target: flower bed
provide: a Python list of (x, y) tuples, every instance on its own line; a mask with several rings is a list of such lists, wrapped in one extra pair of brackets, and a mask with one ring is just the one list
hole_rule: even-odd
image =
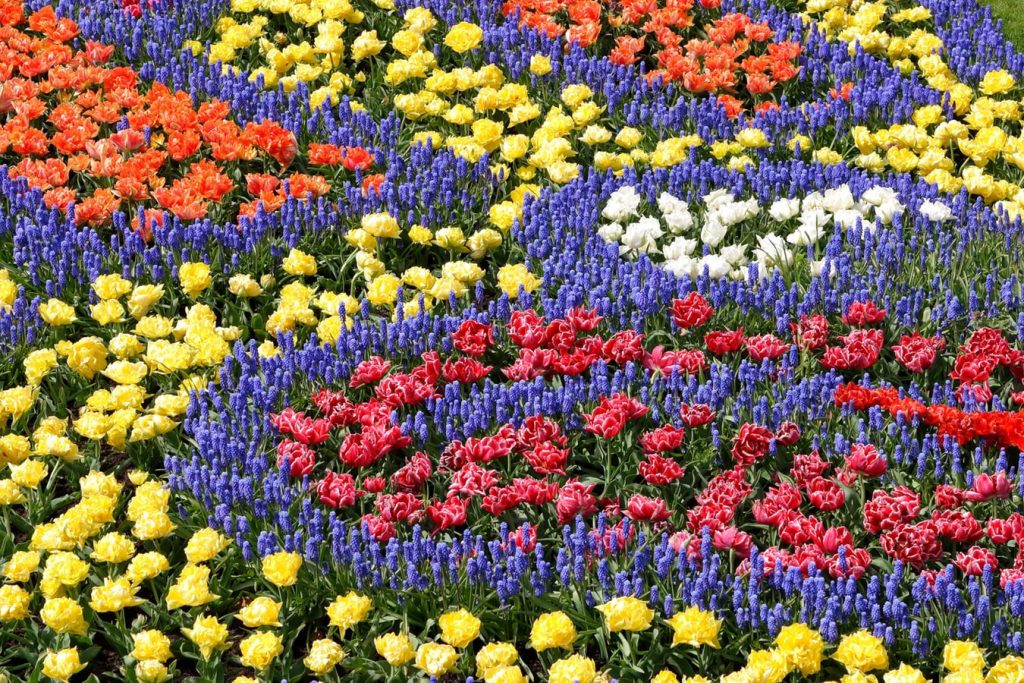
[(483, 681), (487, 683), (882, 681), (1024, 681), (1024, 477), (1024, 328), (1019, 111), (1024, 62), (973, 0), (874, 3), (777, 0), (514, 1), (364, 0), (156, 2), (0, 0), (0, 345), (7, 359), (0, 369), (0, 679), (15, 681)]

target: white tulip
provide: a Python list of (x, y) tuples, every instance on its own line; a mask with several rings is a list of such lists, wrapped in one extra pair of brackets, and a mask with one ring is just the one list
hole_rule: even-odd
[(695, 279), (697, 272), (696, 268), (698, 261), (687, 256), (685, 256), (666, 262), (662, 265), (663, 269), (678, 277), (688, 276)]
[(723, 189), (717, 189), (706, 195), (702, 198), (708, 208), (713, 209), (722, 204), (733, 202), (734, 198), (732, 194)]
[(657, 239), (663, 235), (660, 223), (656, 218), (644, 217), (629, 225), (621, 239), (620, 254), (658, 253)]
[(758, 261), (770, 267), (779, 265), (788, 266), (792, 264), (794, 259), (794, 253), (786, 245), (786, 241), (781, 237), (774, 233), (770, 233), (765, 235), (757, 237), (758, 246), (755, 251), (755, 255)]
[(716, 247), (724, 238), (729, 228), (721, 222), (713, 215), (709, 215), (707, 221), (702, 228), (700, 235), (702, 242), (712, 247)]
[(682, 211), (688, 213), (688, 206), (684, 201), (667, 192), (662, 192), (657, 199), (657, 205), (662, 214), (671, 214)]
[(876, 185), (869, 189), (861, 196), (861, 200), (867, 203), (877, 207), (886, 203), (898, 201), (898, 193), (891, 188)]
[(669, 213), (665, 213), (663, 216), (666, 224), (673, 233), (679, 233), (687, 231), (691, 229), (694, 223), (693, 217), (685, 208)]
[(919, 210), (924, 217), (932, 221), (943, 223), (952, 219), (953, 215), (952, 209), (944, 203), (929, 200), (922, 203)]
[(618, 223), (609, 223), (598, 228), (597, 233), (605, 241), (609, 243), (618, 242), (621, 237), (622, 237), (624, 230), (622, 225)]
[(800, 212), (800, 199), (780, 199), (775, 201), (769, 209), (769, 214), (775, 221), (782, 222), (792, 219)]
[(675, 237), (673, 241), (663, 248), (663, 252), (664, 258), (668, 261), (691, 256), (695, 250), (698, 244), (696, 240), (683, 237)]
[(855, 200), (848, 185), (845, 184), (835, 188), (827, 190), (824, 194), (822, 204), (822, 208), (832, 213), (836, 213), (840, 211), (852, 209), (855, 204)]
[(636, 215), (641, 199), (633, 186), (625, 186), (612, 193), (607, 202), (602, 212), (603, 217), (614, 222), (618, 222), (630, 217)]
[(730, 265), (738, 267), (746, 264), (748, 260), (746, 254), (747, 246), (742, 244), (735, 244), (726, 246), (721, 248), (719, 253)]
[(719, 279), (728, 275), (732, 269), (731, 264), (720, 255), (710, 254), (701, 258), (697, 266), (698, 274), (703, 274), (706, 269), (710, 278)]

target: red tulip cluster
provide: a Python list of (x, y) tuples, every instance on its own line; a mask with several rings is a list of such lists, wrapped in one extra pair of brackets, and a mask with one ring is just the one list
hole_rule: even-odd
[[(647, 350), (644, 336), (632, 330), (602, 331), (602, 318), (593, 311), (577, 308), (550, 322), (533, 310), (515, 311), (504, 325), (466, 320), (450, 335), (452, 354), (424, 353), (414, 367), (403, 369), (376, 355), (353, 366), (345, 390), (319, 389), (311, 399), (320, 415), (314, 418), (289, 408), (271, 418), (280, 435), (277, 461), (296, 477), (309, 476), (318, 499), (329, 507), (357, 507), (374, 536), (389, 539), (401, 524), (428, 524), (435, 532), (521, 518), (523, 507), (535, 508), (531, 521), (564, 524), (602, 512), (612, 521), (625, 517), (670, 533), (676, 547), (698, 556), (701, 533), (710, 532), (712, 545), (745, 561), (755, 544), (763, 550), (769, 572), (782, 568), (825, 571), (835, 577), (862, 577), (873, 559), (886, 556), (921, 570), (950, 561), (968, 574), (990, 566), (1009, 573), (1024, 568), (1023, 558), (1000, 560), (1001, 546), (1024, 541), (1024, 516), (977, 520), (970, 506), (1011, 496), (1012, 485), (1005, 472), (974, 475), (968, 488), (944, 485), (905, 487), (888, 480), (890, 460), (874, 445), (863, 439), (846, 447), (838, 458), (827, 459), (816, 449), (798, 452), (804, 433), (794, 421), (784, 421), (773, 427), (743, 421), (732, 435), (729, 467), (704, 484), (689, 480), (684, 458), (717, 440), (716, 410), (706, 404), (684, 404), (667, 420), (638, 397), (612, 392), (518, 420), (501, 422), (493, 432), (450, 440), (429, 426), (409, 431), (430, 401), (488, 382), (565, 382), (599, 367), (630, 365), (657, 373), (701, 373), (709, 367), (705, 351), (718, 356), (743, 353), (759, 365), (789, 353), (815, 355), (829, 368), (853, 371), (871, 367), (883, 357), (886, 311), (868, 300), (851, 304), (840, 321), (849, 331), (838, 335), (823, 316), (805, 317), (793, 325), (791, 342), (770, 334), (747, 336), (740, 330), (710, 330), (703, 335), (704, 348)], [(835, 403), (915, 417), (964, 443), (978, 437), (999, 445), (1024, 446), (1024, 415), (1004, 412), (970, 412), (949, 406), (925, 406), (890, 389), (870, 389), (847, 383), (835, 392)], [(1007, 364), (1015, 374), (1018, 355), (996, 330), (977, 331), (961, 348), (951, 376), (967, 378), (968, 368), (994, 369)], [(693, 293), (672, 303), (667, 315), (685, 339), (701, 339), (696, 333), (715, 319), (715, 308), (701, 295)], [(913, 334), (891, 348), (898, 363), (919, 372), (935, 364), (942, 341)], [(323, 449), (337, 450), (337, 466), (320, 459)], [(616, 454), (601, 464), (601, 453)]]

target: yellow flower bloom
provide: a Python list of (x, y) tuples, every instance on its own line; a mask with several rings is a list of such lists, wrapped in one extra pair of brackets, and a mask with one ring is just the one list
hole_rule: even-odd
[(898, 669), (886, 673), (883, 677), (884, 683), (928, 683), (922, 672), (915, 668), (903, 662)]
[(138, 587), (130, 582), (126, 577), (120, 577), (116, 579), (105, 578), (103, 584), (92, 589), (89, 603), (93, 610), (98, 613), (118, 611), (125, 608), (142, 604), (143, 600), (136, 597)]
[(67, 357), (68, 367), (86, 379), (91, 381), (96, 374), (106, 368), (107, 362), (107, 350), (102, 340), (96, 337), (91, 336), (82, 338), (67, 347), (63, 353), (60, 348), (56, 349)]
[(557, 184), (565, 184), (575, 179), (579, 174), (579, 165), (569, 162), (559, 161), (546, 165), (545, 170), (549, 178)]
[(7, 506), (24, 504), (27, 500), (24, 494), (18, 485), (13, 481), (9, 479), (2, 479), (0, 482), (0, 506)]
[(467, 285), (474, 284), (484, 277), (484, 271), (476, 264), (464, 261), (452, 261), (442, 266), (442, 279), (447, 278), (453, 278)]
[(131, 435), (128, 440), (133, 443), (140, 441), (148, 440), (170, 431), (176, 427), (176, 423), (166, 415), (151, 414), (141, 416), (133, 421)]
[(183, 289), (190, 297), (195, 298), (204, 291), (212, 284), (212, 280), (210, 268), (207, 264), (200, 262), (185, 262), (179, 267), (178, 276), (180, 282)]
[(11, 279), (10, 274), (6, 269), (0, 269), (0, 311), (10, 311), (18, 295), (18, 285)]
[(138, 319), (146, 315), (151, 309), (160, 299), (164, 292), (163, 284), (157, 284), (155, 285), (142, 285), (135, 287), (128, 300), (128, 311), (133, 318)]
[(279, 615), (283, 604), (265, 596), (258, 596), (238, 612), (238, 617), (246, 627), (253, 628), (265, 626), (281, 626)]
[(376, 238), (388, 238), (393, 239), (399, 237), (401, 233), (400, 227), (396, 219), (386, 212), (381, 212), (364, 215), (360, 221), (360, 227), (368, 234)]
[(987, 72), (979, 85), (979, 90), (986, 95), (992, 95), (1001, 94), (1010, 91), (1015, 85), (1015, 80), (1012, 74), (1003, 69)]
[(585, 144), (592, 146), (606, 143), (612, 139), (612, 133), (606, 128), (599, 125), (589, 125), (578, 139)]
[(476, 676), (487, 679), (492, 670), (513, 665), (519, 658), (518, 652), (513, 644), (505, 642), (488, 643), (476, 653)]
[(761, 148), (768, 147), (770, 143), (764, 131), (758, 128), (750, 127), (744, 129), (736, 135), (736, 140), (745, 148)]
[(78, 459), (80, 453), (77, 445), (66, 436), (47, 433), (38, 433), (33, 436), (35, 442), (35, 446), (31, 452), (35, 455), (45, 456), (48, 455), (60, 458), (66, 461), (73, 461)]
[(698, 647), (706, 644), (716, 648), (720, 647), (718, 638), (722, 620), (716, 618), (713, 612), (705, 611), (695, 606), (691, 606), (684, 611), (675, 613), (667, 622), (674, 630), (672, 646), (683, 644)]
[(838, 152), (829, 148), (824, 148), (813, 151), (813, 159), (817, 162), (825, 166), (837, 164), (843, 161), (842, 155)]
[(90, 286), (94, 291), (102, 300), (117, 299), (127, 294), (132, 291), (132, 283), (118, 274), (108, 274), (97, 277)]
[(560, 648), (571, 650), (577, 635), (576, 629), (570, 618), (562, 611), (541, 614), (533, 623), (531, 631), (530, 644), (532, 648), (538, 651), (542, 651), (553, 648)]
[(986, 678), (983, 669), (965, 669), (960, 671), (948, 673), (941, 679), (942, 683), (985, 683)]
[(298, 249), (292, 248), (287, 256), (282, 263), (282, 268), (289, 274), (299, 276), (311, 276), (316, 274), (317, 270), (317, 265), (314, 257)]
[[(29, 546), (31, 550), (64, 551), (73, 548), (75, 543), (67, 538), (58, 524), (54, 522), (37, 524), (33, 531)], [(45, 595), (51, 595), (60, 590), (60, 585), (50, 584), (41, 584), (41, 592)]]
[(824, 641), (818, 632), (801, 623), (795, 623), (783, 627), (776, 638), (775, 643), (779, 649), (785, 656), (789, 666), (798, 668), (804, 676), (817, 673), (820, 669), (824, 651)]
[(233, 295), (245, 298), (251, 298), (260, 295), (263, 289), (257, 281), (247, 274), (236, 274), (229, 279), (228, 288)]
[(140, 683), (162, 683), (171, 679), (171, 676), (166, 665), (159, 661), (155, 660), (141, 660), (136, 663), (135, 668), (135, 675)]
[(443, 675), (454, 668), (459, 658), (458, 652), (451, 645), (435, 643), (425, 643), (419, 647), (416, 653), (415, 666), (426, 674), (433, 676)]
[(663, 669), (651, 679), (651, 683), (681, 683), (679, 677), (674, 673), (667, 669)]
[(34, 490), (50, 471), (48, 465), (41, 460), (32, 460), (27, 460), (19, 464), (9, 464), (10, 479), (20, 486)]
[(632, 127), (624, 127), (616, 134), (615, 141), (617, 145), (626, 149), (630, 149), (636, 146), (643, 138), (643, 133), (637, 129)]
[(551, 59), (544, 55), (539, 54), (531, 55), (529, 66), (530, 71), (533, 75), (540, 76), (546, 75), (552, 71)]
[(268, 668), (283, 650), (281, 638), (276, 633), (263, 631), (253, 634), (240, 642), (241, 660), (242, 664), (260, 671)]
[(44, 568), (40, 585), (41, 592), (47, 597), (52, 597), (60, 595), (64, 587), (72, 587), (77, 585), (87, 577), (89, 570), (89, 564), (85, 562), (72, 553), (62, 551), (50, 553)]
[(387, 633), (374, 639), (374, 645), (377, 652), (383, 658), (392, 666), (397, 667), (403, 665), (415, 657), (415, 653), (413, 649), (411, 641), (407, 635), (395, 633)]
[(525, 264), (507, 264), (499, 269), (497, 276), (498, 287), (512, 299), (517, 299), (520, 289), (530, 293), (537, 289), (543, 281), (530, 273)]
[(0, 574), (9, 581), (17, 583), (21, 583), (29, 581), (33, 573), (38, 569), (40, 561), (40, 554), (35, 551), (16, 551), (4, 566)]
[(142, 582), (153, 578), (170, 569), (169, 563), (166, 557), (162, 553), (154, 551), (137, 555), (133, 558), (126, 569), (125, 576), (134, 583), (138, 584)]
[(518, 666), (501, 666), (491, 670), (488, 676), (484, 679), (484, 683), (527, 683), (527, 679)]
[(502, 123), (488, 119), (480, 119), (473, 122), (471, 127), (474, 141), (489, 152), (492, 152), (501, 144), (504, 127)]
[(86, 667), (80, 660), (76, 646), (56, 651), (48, 650), (44, 658), (42, 671), (44, 675), (59, 681), (66, 681)]
[(342, 318), (336, 314), (323, 319), (318, 324), (316, 330), (316, 334), (321, 343), (325, 343), (333, 346), (341, 334), (343, 323), (347, 328), (351, 328), (350, 319), (343, 322)]
[(372, 604), (370, 598), (351, 592), (343, 596), (339, 596), (327, 607), (327, 614), (330, 620), (330, 625), (338, 627), (343, 632), (366, 619), (370, 611)]
[(111, 339), (108, 345), (110, 352), (120, 359), (129, 359), (134, 358), (140, 355), (145, 351), (145, 347), (139, 339), (135, 335), (126, 333), (122, 333), (117, 335)]
[(866, 672), (878, 669), (887, 669), (889, 664), (888, 654), (881, 640), (864, 629), (843, 638), (832, 658), (846, 666), (848, 671), (855, 671)]
[(129, 502), (127, 510), (127, 517), (129, 521), (138, 521), (144, 514), (155, 511), (165, 512), (168, 508), (170, 493), (159, 481), (147, 481), (137, 487), (135, 494)]
[(594, 661), (581, 655), (575, 654), (559, 660), (550, 665), (548, 683), (593, 683), (597, 678), (596, 666)]
[(48, 627), (58, 633), (70, 633), (83, 636), (88, 632), (88, 625), (84, 618), (83, 609), (74, 599), (63, 597), (55, 597), (46, 600), (39, 614), (41, 621)]
[(170, 639), (159, 630), (151, 629), (132, 634), (134, 647), (130, 655), (138, 660), (152, 660), (164, 662), (172, 658)]
[(374, 277), (367, 289), (367, 299), (373, 304), (379, 306), (392, 306), (396, 302), (398, 289), (401, 285), (401, 280), (396, 276), (390, 273), (386, 273), (381, 275)]
[(1006, 656), (997, 661), (990, 669), (985, 679), (985, 683), (1013, 683), (1017, 681), (1024, 680), (1024, 658), (1017, 656)]
[(216, 530), (208, 527), (197, 531), (190, 537), (185, 549), (186, 558), (190, 563), (197, 564), (209, 561), (231, 544), (232, 541)]
[(436, 231), (434, 235), (434, 244), (438, 247), (452, 251), (457, 251), (462, 249), (465, 243), (466, 238), (461, 228), (455, 227), (445, 227)]
[(341, 646), (331, 639), (318, 639), (313, 642), (307, 655), (303, 660), (304, 666), (316, 675), (323, 675), (334, 669), (339, 662), (344, 658), (345, 654)]
[(261, 343), (257, 350), (261, 358), (270, 358), (279, 354), (279, 349), (273, 341), (268, 339)]
[(423, 38), (421, 34), (411, 30), (400, 30), (393, 35), (391, 42), (392, 46), (401, 54), (405, 57), (409, 57), (420, 50), (423, 45)]
[(119, 360), (109, 365), (100, 373), (118, 384), (127, 385), (137, 384), (143, 380), (148, 373), (148, 369), (145, 363)]
[(176, 582), (169, 589), (166, 597), (167, 609), (176, 609), (182, 607), (192, 607), (204, 605), (215, 600), (218, 596), (210, 592), (208, 583), (210, 574), (209, 568), (204, 565), (187, 564), (182, 570)]
[(798, 146), (801, 152), (806, 152), (813, 148), (813, 142), (808, 136), (800, 134), (796, 134), (787, 142), (787, 146), (790, 151), (796, 152)]
[(39, 305), (38, 311), (42, 319), (50, 326), (62, 326), (70, 324), (77, 319), (73, 307), (55, 298), (50, 298), (47, 302)]
[(90, 556), (95, 561), (115, 564), (129, 561), (135, 553), (135, 545), (129, 538), (117, 532), (110, 532), (97, 540), (93, 545), (93, 549)]
[(963, 669), (983, 669), (985, 665), (984, 652), (975, 642), (969, 641), (952, 640), (946, 643), (943, 650), (943, 664), (948, 671), (957, 672)]
[(429, 244), (434, 238), (433, 234), (429, 229), (424, 226), (416, 224), (410, 227), (407, 233), (408, 238), (413, 242), (419, 244)]
[(441, 639), (457, 648), (465, 648), (471, 642), (479, 636), (481, 623), (479, 619), (466, 609), (462, 608), (458, 610), (445, 613), (439, 618), (438, 623), (441, 630)]
[(474, 49), (479, 46), (483, 38), (483, 30), (477, 25), (467, 22), (460, 22), (451, 28), (445, 37), (444, 44), (451, 49), (459, 53), (464, 53)]
[(23, 619), (27, 617), (31, 596), (28, 592), (19, 586), (13, 585), (5, 585), (0, 588), (0, 622), (9, 622)]
[(296, 583), (298, 573), (303, 563), (302, 557), (298, 553), (281, 551), (264, 557), (262, 561), (262, 573), (265, 578), (276, 586), (283, 587), (291, 586)]
[(42, 349), (31, 352), (24, 360), (23, 363), (25, 370), (26, 381), (30, 385), (38, 385), (49, 373), (57, 364), (57, 354), (55, 350), (51, 349)]
[(410, 9), (403, 15), (404, 27), (422, 35), (431, 30), (438, 22), (428, 8), (416, 7)]
[(473, 233), (468, 239), (465, 246), (470, 250), (470, 256), (474, 259), (482, 259), (502, 244), (503, 240), (501, 233), (490, 228), (484, 228)]
[[(89, 493), (102, 493), (106, 495), (115, 495), (121, 490), (113, 475), (107, 475), (92, 469), (86, 476), (79, 479), (80, 487), (95, 486), (96, 490), (90, 490)], [(68, 420), (51, 416), (42, 419), (33, 434), (33, 439), (37, 440), (43, 435), (53, 435), (58, 436), (67, 433)]]
[(148, 315), (141, 318), (134, 327), (134, 333), (143, 337), (150, 339), (161, 339), (170, 336), (174, 330), (173, 322), (168, 318), (164, 316), (154, 315)]
[(204, 660), (209, 660), (215, 650), (224, 649), (228, 634), (228, 628), (214, 616), (199, 616), (191, 628), (182, 628), (182, 633), (193, 643), (198, 647)]
[(22, 462), (32, 454), (32, 445), (28, 438), (22, 435), (12, 434), (7, 434), (0, 437), (0, 464), (12, 463), (16, 464)]
[(629, 596), (627, 597), (617, 597), (595, 608), (605, 616), (605, 622), (610, 631), (643, 631), (648, 629), (654, 616), (654, 612), (645, 601)]
[(353, 59), (357, 62), (370, 57), (376, 56), (387, 44), (383, 41), (378, 39), (376, 30), (362, 32), (353, 42), (351, 48), (351, 52)]

